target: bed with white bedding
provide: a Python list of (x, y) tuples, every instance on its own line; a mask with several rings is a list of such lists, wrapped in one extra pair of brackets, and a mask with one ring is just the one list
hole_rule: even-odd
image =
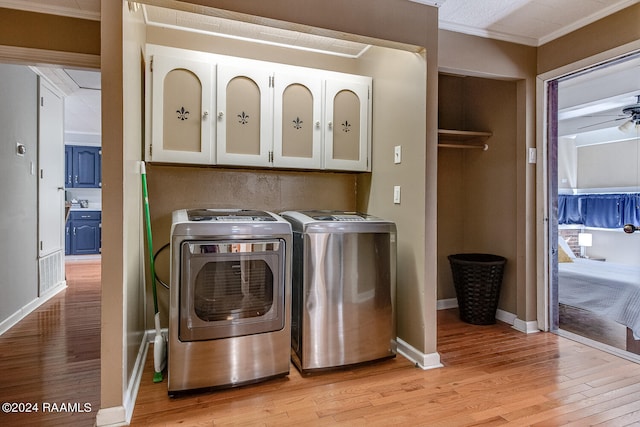
[(626, 265), (581, 258), (571, 258), (571, 262), (559, 262), (559, 303), (586, 310), (624, 325), (631, 329), (636, 339), (640, 338), (640, 265)]

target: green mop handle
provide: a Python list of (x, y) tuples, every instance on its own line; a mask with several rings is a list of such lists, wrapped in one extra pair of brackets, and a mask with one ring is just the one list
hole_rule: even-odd
[(150, 271), (152, 282), (152, 287), (154, 307), (154, 313), (156, 314), (159, 312), (158, 307), (156, 287), (155, 276), (155, 272), (153, 252), (152, 234), (150, 216), (148, 197), (145, 162), (143, 160), (141, 164), (142, 190), (143, 192), (144, 210), (148, 248), (150, 267)]

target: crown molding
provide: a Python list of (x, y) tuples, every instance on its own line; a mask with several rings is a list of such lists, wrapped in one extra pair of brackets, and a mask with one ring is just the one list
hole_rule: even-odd
[(42, 66), (61, 65), (65, 66), (99, 70), (101, 65), (100, 55), (55, 51), (40, 49), (0, 45), (0, 61), (19, 64), (28, 64), (38, 66)]
[(442, 30), (446, 30), (459, 33), (497, 40), (530, 46), (538, 46), (538, 41), (536, 38), (520, 36), (489, 30), (453, 23), (441, 20), (438, 27)]
[(446, 0), (409, 0), (409, 1), (426, 5), (430, 6), (439, 7), (443, 5), (441, 4), (444, 4)]
[(42, 13), (88, 20), (100, 21), (101, 17), (100, 11), (83, 10), (78, 8), (70, 8), (45, 4), (44, 2), (36, 3), (31, 3), (20, 0), (0, 0), (0, 8), (15, 9), (30, 12)]

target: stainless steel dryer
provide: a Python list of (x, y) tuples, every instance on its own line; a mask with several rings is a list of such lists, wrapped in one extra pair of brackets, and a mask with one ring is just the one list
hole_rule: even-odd
[(172, 217), (171, 240), (171, 263), (170, 314), (168, 352), (168, 389), (170, 395), (189, 390), (238, 386), (288, 374), (290, 363), (290, 299), (291, 227), (289, 223), (279, 216), (267, 211), (195, 209), (174, 211)]
[(292, 286), (292, 361), (302, 373), (340, 367), (394, 357), (396, 349), (395, 304), (396, 269), (396, 228), (395, 223), (361, 213), (328, 211), (289, 211), (279, 214), (292, 224), (293, 237)]

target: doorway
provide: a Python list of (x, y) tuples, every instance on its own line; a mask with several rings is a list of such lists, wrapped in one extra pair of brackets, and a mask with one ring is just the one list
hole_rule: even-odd
[[(62, 203), (64, 190), (64, 156), (61, 102), (62, 95), (58, 87), (49, 81), (46, 87), (33, 68), (26, 65), (2, 64), (3, 92), (12, 100), (3, 112), (3, 147), (12, 149), (11, 155), (3, 156), (2, 176), (0, 190), (6, 203), (5, 217), (7, 233), (0, 248), (3, 257), (3, 301), (0, 319), (1, 332), (0, 345), (3, 349), (13, 348), (11, 356), (3, 360), (4, 372), (14, 372), (13, 376), (6, 377), (0, 392), (8, 402), (17, 395), (32, 396), (51, 402), (62, 398), (69, 403), (85, 397), (95, 412), (98, 408), (100, 391), (100, 259), (80, 265), (84, 272), (72, 267), (66, 276), (67, 288), (64, 287), (64, 255), (56, 257), (63, 276), (49, 288), (43, 285), (43, 277), (52, 277), (53, 263), (44, 262), (64, 252), (64, 212)], [(76, 387), (81, 376), (83, 387)]]
[(101, 167), (102, 162), (101, 119), (101, 75), (100, 71), (60, 68), (37, 68), (46, 77), (58, 82), (57, 86), (63, 91), (64, 99), (65, 203), (68, 210), (65, 231), (65, 261), (86, 261), (100, 259), (101, 243), (102, 180)]
[(551, 81), (548, 85), (548, 171), (550, 266), (550, 307), (551, 329), (561, 334), (640, 361), (640, 305), (634, 302), (640, 299), (640, 234), (625, 234), (622, 228), (626, 224), (640, 225), (640, 80), (640, 54), (633, 54)]

